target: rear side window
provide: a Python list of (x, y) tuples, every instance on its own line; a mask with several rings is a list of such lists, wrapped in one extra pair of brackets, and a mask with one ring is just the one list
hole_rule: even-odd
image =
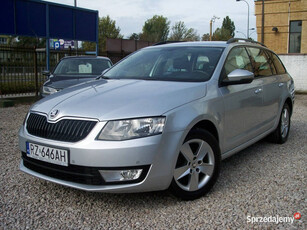
[(283, 65), (280, 60), (277, 56), (277, 55), (269, 51), (266, 53), (268, 53), (275, 66), (277, 73), (278, 74), (282, 74), (286, 73), (286, 71)]
[(243, 47), (236, 47), (231, 50), (227, 58), (224, 66), (223, 73), (224, 78), (226, 78), (228, 74), (232, 72), (233, 70), (240, 69), (249, 70), (247, 71), (253, 72), (253, 71), (249, 56), (248, 55), (245, 48)]
[(268, 57), (268, 63), (270, 64), (271, 70), (274, 76), (275, 75), (277, 74), (277, 71), (273, 62), (273, 60), (270, 54), (269, 56), (269, 52), (266, 50), (265, 52), (267, 57)]
[(268, 76), (272, 75), (272, 73), (271, 66), (270, 66), (268, 58), (263, 49), (248, 47), (247, 48), (247, 49), (249, 53), (253, 60), (252, 59), (253, 63), (254, 71), (255, 76)]

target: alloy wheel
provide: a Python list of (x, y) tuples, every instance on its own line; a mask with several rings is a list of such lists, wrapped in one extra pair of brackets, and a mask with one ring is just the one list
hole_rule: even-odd
[(189, 192), (198, 190), (205, 186), (212, 176), (214, 171), (214, 167), (215, 161), (214, 154), (212, 149), (208, 143), (201, 139), (193, 139), (184, 143), (181, 147), (180, 152), (175, 169), (174, 174), (174, 179), (179, 187), (184, 190)]
[(287, 108), (283, 108), (281, 119), (281, 123), (280, 128), (282, 138), (285, 138), (287, 136), (289, 128), (289, 120), (290, 118), (289, 113)]

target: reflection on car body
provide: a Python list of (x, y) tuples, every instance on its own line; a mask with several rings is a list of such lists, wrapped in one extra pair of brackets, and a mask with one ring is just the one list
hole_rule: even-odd
[(44, 83), (40, 91), (42, 97), (49, 95), (71, 86), (95, 79), (96, 77), (101, 75), (103, 71), (111, 67), (112, 63), (110, 59), (106, 57), (86, 56), (69, 56), (60, 60), (52, 73), (48, 71), (44, 71), (43, 74), (48, 76), (48, 80)]

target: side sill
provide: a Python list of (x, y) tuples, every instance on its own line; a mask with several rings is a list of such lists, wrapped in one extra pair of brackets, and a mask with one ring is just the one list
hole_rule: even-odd
[(231, 156), (244, 149), (253, 144), (262, 139), (272, 132), (274, 131), (274, 126), (273, 128), (256, 137), (245, 143), (227, 152), (222, 154), (222, 160), (223, 160)]

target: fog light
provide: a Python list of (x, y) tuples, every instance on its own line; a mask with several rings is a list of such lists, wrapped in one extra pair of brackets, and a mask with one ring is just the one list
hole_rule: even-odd
[(139, 178), (141, 174), (142, 170), (143, 169), (137, 170), (139, 169), (133, 169), (135, 170), (131, 170), (121, 171), (121, 175), (123, 179), (124, 177), (124, 180), (134, 180)]
[(135, 180), (139, 178), (143, 170), (144, 169), (132, 169), (128, 170), (99, 170), (100, 173), (106, 182), (115, 182), (128, 181)]

